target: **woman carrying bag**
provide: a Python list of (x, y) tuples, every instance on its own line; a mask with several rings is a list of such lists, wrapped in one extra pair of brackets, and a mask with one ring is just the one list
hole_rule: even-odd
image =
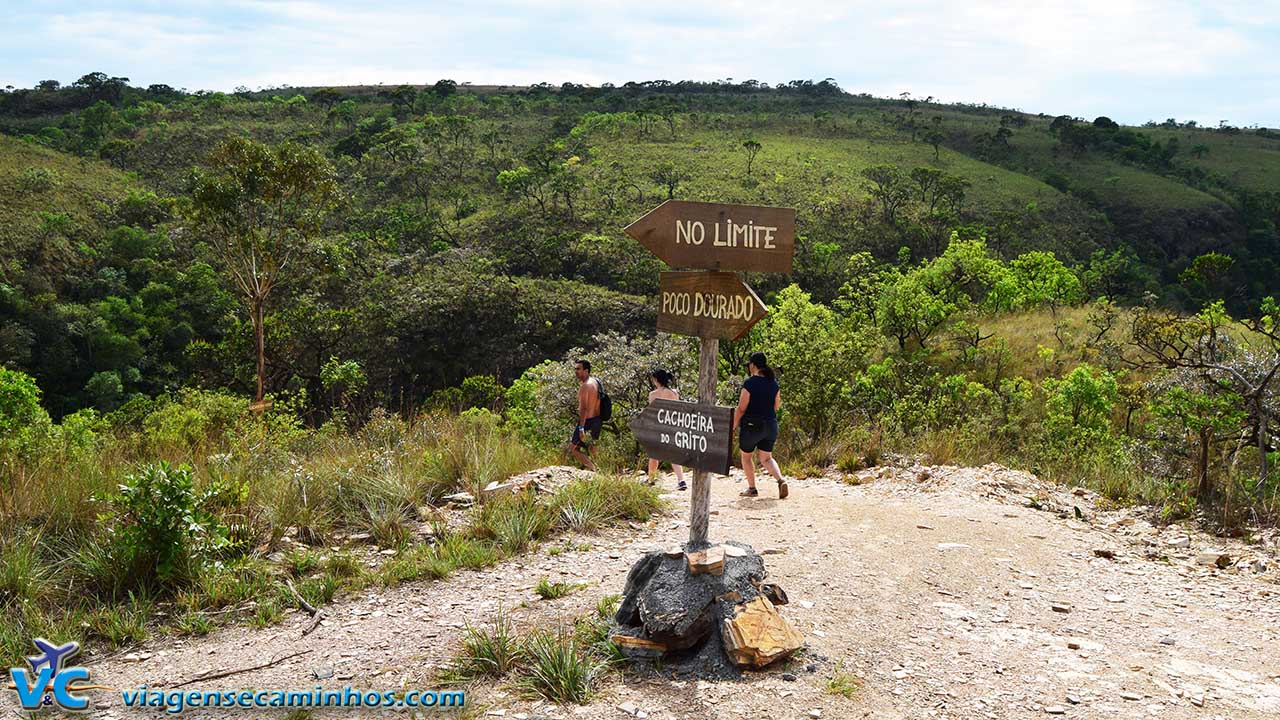
[[(650, 373), (650, 382), (653, 389), (648, 396), (650, 404), (656, 399), (676, 400), (680, 399), (679, 393), (671, 386), (673, 382), (673, 375), (665, 369), (657, 369)], [(658, 459), (650, 458), (648, 462), (648, 477), (647, 484), (656, 485), (659, 463)], [(682, 467), (678, 464), (672, 463), (673, 469), (678, 481), (677, 490), (683, 491), (687, 489)]]
[(749, 358), (747, 365), (749, 376), (743, 384), (738, 405), (734, 414), (733, 427), (738, 430), (742, 465), (749, 486), (739, 494), (746, 497), (755, 497), (759, 495), (755, 480), (755, 466), (752, 456), (758, 453), (761, 464), (777, 479), (779, 500), (788, 497), (789, 488), (772, 453), (778, 434), (777, 412), (781, 403), (780, 392), (773, 368), (768, 365), (766, 357), (763, 352), (754, 352)]

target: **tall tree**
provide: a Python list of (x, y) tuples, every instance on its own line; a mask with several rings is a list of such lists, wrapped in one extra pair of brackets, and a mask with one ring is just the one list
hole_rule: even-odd
[(338, 187), (331, 164), (316, 149), (290, 142), (274, 147), (242, 137), (233, 137), (216, 146), (207, 159), (206, 166), (195, 171), (191, 192), (195, 222), (205, 235), (248, 306), (255, 338), (257, 377), (256, 401), (261, 401), (265, 393), (265, 308), (269, 295), (283, 280), (318, 233), (325, 215), (338, 198)]
[(748, 157), (746, 172), (747, 176), (751, 176), (752, 165), (757, 154), (761, 149), (763, 145), (753, 138), (749, 138), (743, 141), (742, 146), (747, 153)]
[(673, 199), (677, 188), (689, 177), (687, 172), (670, 161), (664, 161), (651, 171), (649, 177), (654, 183), (667, 189), (667, 199)]

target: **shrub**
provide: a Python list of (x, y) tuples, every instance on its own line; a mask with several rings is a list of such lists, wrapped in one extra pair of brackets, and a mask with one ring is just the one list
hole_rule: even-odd
[(352, 397), (359, 394), (367, 387), (368, 379), (362, 367), (358, 361), (339, 361), (336, 357), (332, 357), (322, 365), (320, 374), (321, 384), (325, 391), (335, 395), (335, 405), (346, 405)]
[(770, 363), (777, 369), (779, 382), (782, 387), (784, 415), (791, 417), (815, 439), (849, 413), (849, 382), (856, 370), (862, 366), (872, 346), (874, 335), (871, 327), (841, 316), (822, 304), (811, 301), (810, 296), (795, 285), (790, 285), (779, 294), (764, 322), (764, 343)]
[(478, 375), (465, 378), (461, 386), (461, 404), (463, 410), (474, 408), (482, 408), (490, 410), (496, 410), (498, 401), (503, 395), (503, 389), (493, 376)]
[(542, 364), (529, 368), (504, 391), (505, 414), (507, 425), (524, 443), (537, 450), (546, 450), (554, 447), (563, 440), (562, 430), (555, 427), (540, 410), (538, 393), (539, 379), (544, 374), (550, 372), (551, 361), (547, 361)]
[(17, 185), (20, 192), (26, 194), (32, 194), (44, 192), (58, 187), (62, 182), (61, 175), (56, 171), (49, 168), (39, 167), (29, 167), (19, 175)]
[(1110, 439), (1110, 415), (1118, 396), (1118, 389), (1115, 377), (1105, 370), (1085, 363), (1077, 367), (1062, 380), (1051, 378), (1044, 381), (1043, 387), (1048, 396), (1046, 403), (1046, 429), (1053, 440), (1091, 446), (1103, 443)]
[(228, 432), (247, 414), (249, 401), (220, 391), (207, 391), (184, 389), (175, 398), (163, 403), (143, 419), (143, 427), (152, 447), (158, 449), (166, 449), (191, 452), (202, 449), (208, 444), (222, 441)]
[(41, 391), (34, 379), (25, 373), (0, 367), (0, 452), (7, 448), (21, 450), (29, 448), (32, 443), (44, 437), (51, 425), (48, 414), (40, 405)]
[(109, 527), (116, 545), (135, 573), (135, 582), (142, 588), (153, 578), (163, 587), (181, 586), (194, 579), (214, 552), (227, 544), (227, 528), (201, 508), (204, 497), (194, 489), (192, 470), (186, 465), (174, 467), (165, 462), (145, 466), (135, 473), (125, 477), (116, 494), (108, 498), (110, 505)]

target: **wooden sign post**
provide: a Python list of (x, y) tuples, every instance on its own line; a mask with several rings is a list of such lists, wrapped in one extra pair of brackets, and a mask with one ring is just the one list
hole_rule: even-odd
[(731, 408), (708, 404), (659, 399), (655, 401), (629, 424), (634, 435), (651, 457), (699, 470), (724, 474), (729, 474), (733, 436)]
[(795, 226), (795, 209), (668, 200), (623, 230), (673, 268), (688, 267), (716, 270), (791, 273), (794, 252)]
[[(632, 431), (649, 456), (693, 466), (689, 550), (707, 547), (710, 498), (708, 471), (728, 475), (733, 445), (732, 408), (715, 406), (718, 375), (719, 339), (738, 339), (767, 313), (767, 307), (734, 272), (663, 272), (660, 279), (658, 330), (700, 337), (697, 404), (659, 400), (632, 422)], [(690, 267), (716, 271), (791, 272), (795, 237), (795, 209), (668, 200), (627, 227), (624, 231), (673, 268)], [(669, 432), (662, 428), (671, 423), (694, 423), (702, 430)], [(693, 443), (692, 433), (698, 435), (696, 451), (679, 445)], [(683, 416), (671, 415), (681, 409)]]
[(659, 311), (657, 325), (659, 331), (702, 337), (735, 340), (746, 334), (754, 324), (763, 318), (768, 309), (752, 289), (740, 280), (736, 273), (720, 272), (662, 272), (660, 276)]

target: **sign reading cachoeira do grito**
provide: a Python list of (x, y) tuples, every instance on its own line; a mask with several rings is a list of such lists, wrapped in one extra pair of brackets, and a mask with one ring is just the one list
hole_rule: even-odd
[(716, 405), (659, 399), (650, 405), (628, 425), (648, 456), (700, 470), (728, 475), (729, 471), (733, 434), (731, 427), (733, 409)]

